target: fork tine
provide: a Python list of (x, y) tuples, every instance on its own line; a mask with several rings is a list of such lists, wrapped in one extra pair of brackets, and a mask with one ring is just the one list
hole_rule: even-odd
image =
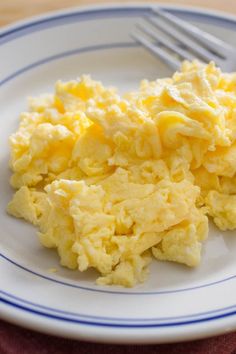
[(178, 69), (179, 69), (181, 62), (177, 59), (167, 53), (167, 52), (160, 48), (154, 45), (145, 38), (142, 34), (138, 34), (137, 31), (133, 31), (132, 30), (131, 35), (137, 42), (141, 44), (146, 48), (153, 54), (153, 53), (159, 57), (162, 61), (166, 62), (169, 67), (176, 71)]
[(170, 23), (176, 26), (176, 28), (188, 33), (189, 35), (203, 45), (204, 45), (215, 53), (217, 53), (221, 58), (223, 54), (224, 56), (224, 51), (232, 51), (233, 49), (230, 45), (224, 42), (218, 38), (208, 33), (189, 23), (188, 23), (181, 19), (175, 16), (160, 9), (153, 9), (153, 12)]
[(171, 42), (166, 41), (158, 36), (156, 32), (150, 26), (148, 27), (144, 27), (144, 25), (138, 24), (136, 27), (138, 28), (146, 34), (160, 43), (165, 47), (171, 50), (182, 57), (182, 59), (186, 59), (190, 61), (192, 61), (195, 57), (191, 54), (183, 49), (182, 49), (176, 45), (171, 43)]
[(152, 24), (163, 32), (167, 34), (172, 38), (173, 38), (183, 44), (189, 48), (195, 53), (204, 61), (208, 62), (212, 60), (214, 60), (217, 65), (221, 65), (221, 59), (217, 56), (215, 55), (211, 52), (204, 48), (200, 45), (194, 42), (193, 42), (191, 38), (187, 37), (187, 34), (183, 34), (177, 31), (176, 29), (166, 25), (165, 23), (161, 23), (158, 19), (153, 17), (149, 17), (148, 20)]

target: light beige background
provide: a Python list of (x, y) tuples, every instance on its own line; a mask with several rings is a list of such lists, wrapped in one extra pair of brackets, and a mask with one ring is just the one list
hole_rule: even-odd
[[(88, 5), (95, 4), (104, 3), (104, 0), (0, 0), (0, 26), (2, 26), (21, 19), (46, 12), (70, 7), (82, 5)], [(163, 0), (162, 3), (169, 4), (177, 4), (210, 8), (227, 12), (231, 13), (236, 15), (236, 0), (180, 0), (176, 1), (172, 0)], [(117, 1), (109, 0), (105, 2), (110, 4), (117, 2), (125, 4), (134, 2), (138, 1), (126, 0), (119, 0)], [(158, 3), (158, 1), (154, 1), (152, 2)]]

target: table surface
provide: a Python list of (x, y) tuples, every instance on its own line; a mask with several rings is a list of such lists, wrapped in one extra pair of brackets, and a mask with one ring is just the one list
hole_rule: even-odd
[[(118, 2), (121, 3), (126, 4), (138, 1), (134, 0), (115, 0), (117, 1), (111, 0), (107, 1), (101, 0), (33, 0), (32, 2), (28, 0), (0, 0), (0, 26), (6, 25), (15, 21), (25, 18), (43, 13), (49, 11), (57, 10), (70, 7), (82, 5), (87, 5), (103, 3), (105, 2), (110, 4)], [(227, 12), (231, 13), (236, 15), (236, 1), (234, 0), (167, 0), (160, 1), (151, 1), (155, 3), (161, 2), (167, 4), (176, 4), (176, 3), (184, 5), (201, 7), (210, 8)]]

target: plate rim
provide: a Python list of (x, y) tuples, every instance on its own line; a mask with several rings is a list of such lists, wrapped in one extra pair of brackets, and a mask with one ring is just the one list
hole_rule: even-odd
[[(107, 338), (105, 333), (99, 335), (97, 334), (95, 338), (92, 331), (86, 331), (78, 335), (77, 330), (70, 335), (64, 332), (63, 327), (58, 333), (58, 328), (47, 327), (40, 321), (35, 320), (35, 317), (29, 318), (27, 323), (22, 323), (22, 316), (18, 313), (16, 314), (13, 309), (12, 313), (7, 314), (8, 310), (4, 312), (2, 317), (6, 320), (24, 327), (37, 330), (46, 333), (68, 337), (76, 339), (104, 342), (104, 341), (112, 343), (138, 343), (151, 343), (159, 343), (191, 340), (194, 339), (207, 337), (213, 335), (222, 334), (222, 328), (214, 329), (213, 327), (203, 333), (191, 333), (187, 338), (180, 335), (169, 338), (169, 335), (163, 341), (159, 338), (156, 340), (155, 336), (148, 336), (146, 333), (147, 339), (141, 336), (137, 339), (137, 333), (124, 338), (122, 334), (122, 341), (115, 332), (112, 338)], [(0, 37), (7, 36), (9, 31), (15, 30), (16, 32), (21, 30), (22, 26), (37, 24), (37, 22), (48, 19), (49, 21), (56, 18), (58, 16), (78, 12), (102, 10), (103, 9), (136, 8), (149, 8), (153, 6), (157, 6), (172, 10), (183, 11), (200, 15), (206, 15), (210, 17), (215, 17), (216, 21), (221, 19), (234, 22), (236, 26), (236, 15), (232, 15), (216, 10), (210, 10), (199, 7), (195, 7), (172, 5), (168, 5), (161, 3), (148, 2), (146, 3), (135, 3), (125, 4), (119, 3), (111, 4), (104, 4), (74, 7), (56, 11), (51, 11), (39, 16), (34, 16), (3, 27), (0, 30)], [(234, 330), (236, 328), (228, 328), (227, 332)]]
[(145, 2), (136, 1), (131, 3), (124, 3), (117, 1), (111, 4), (104, 2), (97, 5), (92, 4), (86, 5), (72, 6), (67, 8), (56, 10), (51, 10), (38, 15), (34, 15), (18, 20), (12, 22), (6, 25), (0, 27), (0, 36), (11, 30), (20, 30), (21, 26), (26, 25), (32, 24), (42, 20), (49, 19), (53, 18), (59, 15), (69, 14), (75, 12), (80, 12), (97, 10), (104, 9), (128, 8), (133, 8), (158, 7), (177, 11), (180, 10), (191, 13), (198, 13), (200, 14), (218, 18), (220, 19), (224, 18), (231, 21), (236, 22), (236, 14), (231, 14), (225, 11), (207, 8), (199, 6), (189, 6), (173, 4), (166, 4), (162, 2), (149, 1)]

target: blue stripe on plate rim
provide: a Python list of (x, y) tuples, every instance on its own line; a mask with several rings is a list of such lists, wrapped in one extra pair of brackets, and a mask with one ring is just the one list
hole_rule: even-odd
[[(50, 15), (37, 20), (30, 21), (21, 25), (17, 25), (10, 29), (0, 31), (0, 44), (1, 44), (14, 39), (34, 32), (39, 30), (43, 30), (49, 28), (60, 25), (77, 22), (78, 20), (83, 21), (91, 20), (101, 18), (101, 19), (109, 17), (130, 17), (148, 15), (152, 13), (152, 9), (155, 5), (151, 6), (128, 6), (124, 7), (120, 6), (118, 7), (114, 6), (103, 8), (80, 10), (66, 13)], [(193, 19), (201, 17), (201, 22), (217, 22), (221, 21), (224, 26), (230, 28), (235, 28), (235, 19), (223, 18), (222, 16), (215, 14), (202, 13), (189, 9), (173, 8), (162, 6), (161, 7), (174, 14), (189, 16)]]
[[(0, 301), (5, 304), (27, 312), (52, 319), (95, 326), (139, 328), (148, 327), (162, 327), (192, 324), (214, 320), (235, 315), (236, 313), (236, 304), (225, 308), (184, 316), (153, 319), (137, 319), (98, 317), (79, 314), (75, 314), (47, 307), (24, 300), (0, 290)], [(53, 15), (18, 26), (6, 31), (0, 32), (0, 46), (18, 37), (25, 36), (33, 32), (68, 23), (72, 23), (80, 20), (91, 20), (96, 18), (138, 16), (151, 13), (152, 7), (117, 7), (94, 9), (69, 13), (58, 15)], [(120, 48), (136, 46), (134, 42), (127, 42), (125, 43), (111, 43), (98, 46), (79, 48), (69, 51), (60, 53), (33, 63), (11, 74), (0, 82), (0, 87), (22, 74), (36, 67), (61, 58), (91, 51), (115, 48)], [(151, 292), (124, 292), (108, 291), (99, 289), (80, 287), (73, 284), (65, 283), (42, 275), (24, 267), (0, 253), (1, 257), (18, 267), (26, 271), (43, 278), (64, 285), (76, 287), (84, 290), (126, 295), (154, 295), (193, 290), (218, 284), (226, 281), (235, 279), (236, 275), (214, 282), (191, 288), (181, 289), (169, 291)], [(212, 23), (221, 22), (223, 26), (236, 29), (236, 21), (232, 19), (223, 18), (218, 15), (213, 15), (201, 13), (189, 10), (168, 8), (168, 11), (193, 18), (196, 18), (202, 22)], [(48, 313), (41, 311), (42, 309), (51, 312)], [(104, 320), (109, 322), (97, 322), (97, 320), (102, 321)], [(144, 323), (131, 323), (138, 321)], [(148, 323), (146, 322), (154, 322), (158, 321), (158, 323)], [(24, 305), (29, 305), (34, 307), (27, 307)], [(66, 318), (57, 314), (63, 314)], [(165, 322), (171, 320), (174, 322)], [(69, 318), (70, 315), (74, 316)]]
[(174, 317), (145, 319), (146, 318), (139, 319), (117, 318), (98, 316), (92, 316), (80, 314), (75, 314), (64, 311), (57, 310), (50, 307), (42, 306), (19, 298), (4, 292), (0, 291), (0, 302), (10, 306), (30, 313), (49, 318), (49, 319), (89, 325), (111, 327), (139, 328), (154, 327), (161, 327), (180, 326), (188, 324), (195, 324), (201, 322), (206, 322), (233, 316), (236, 314), (236, 305), (231, 306), (221, 309), (204, 312), (194, 315), (190, 315)]

